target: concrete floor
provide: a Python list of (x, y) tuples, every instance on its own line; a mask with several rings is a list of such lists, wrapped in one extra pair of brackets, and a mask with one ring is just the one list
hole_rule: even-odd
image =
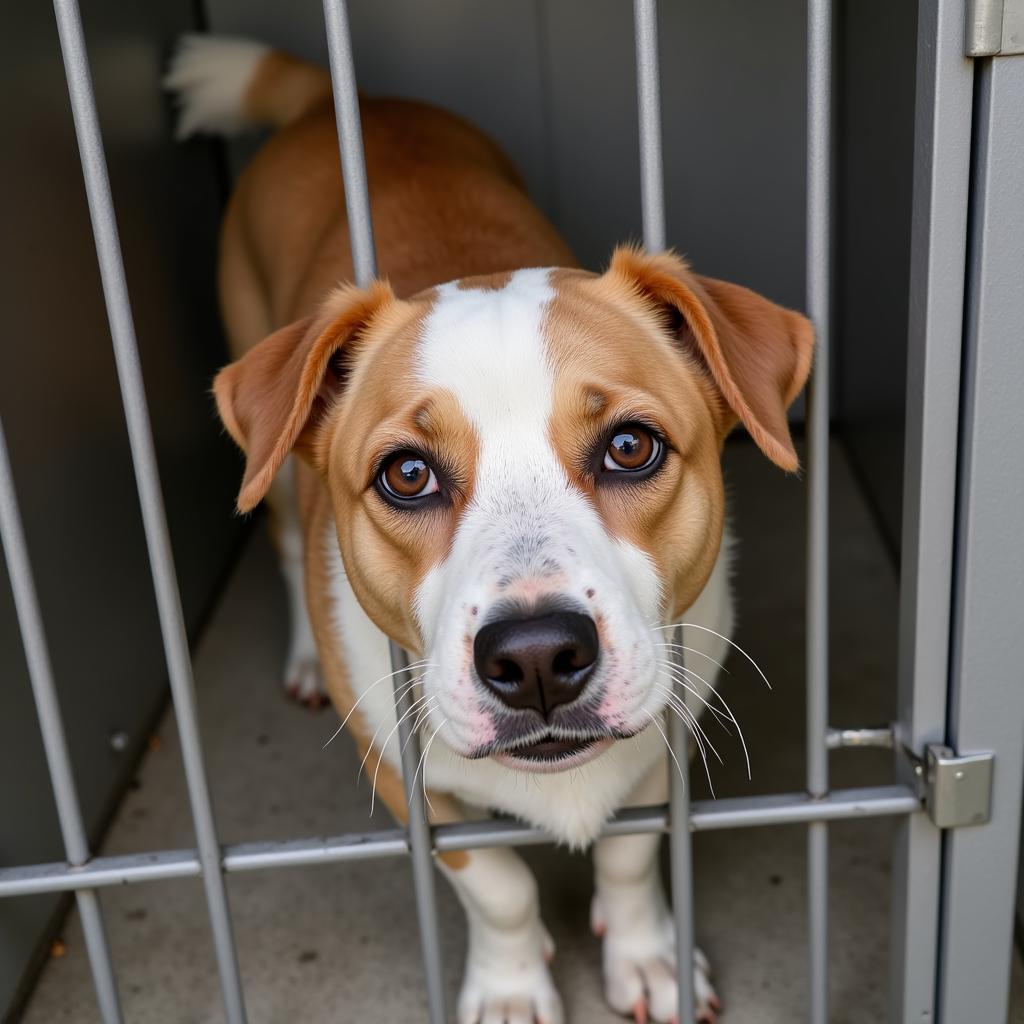
[[(278, 681), (285, 643), (283, 597), (269, 544), (258, 530), (196, 654), (196, 672), (202, 728), (221, 837), (226, 842), (329, 834), (391, 825), (381, 810), (368, 822), (369, 788), (354, 784), (358, 760), (348, 739), (320, 749), (338, 721), (332, 710), (315, 715), (286, 701)], [(417, 1022), (425, 1020), (420, 959), (408, 864), (391, 860), (231, 876), (228, 885), (251, 1022)], [(750, 445), (736, 444), (727, 452), (733, 512), (738, 537), (739, 642), (757, 656), (775, 687), (770, 693), (736, 661), (723, 691), (745, 727), (755, 777), (748, 783), (738, 748), (713, 773), (719, 796), (800, 790), (803, 771), (803, 487), (770, 467)], [(700, 834), (694, 839), (697, 937), (715, 966), (727, 1024), (786, 1024), (805, 1018), (805, 831), (796, 827)], [(127, 1020), (135, 1024), (206, 1024), (223, 1018), (200, 883), (190, 880), (107, 889), (103, 903)], [(832, 724), (869, 725), (892, 720), (897, 581), (839, 450), (833, 468)], [(831, 831), (831, 1017), (834, 1024), (884, 1020), (887, 993), (891, 822), (837, 824)], [(525, 851), (540, 880), (545, 917), (559, 947), (553, 970), (572, 1022), (591, 1024), (621, 1020), (605, 1007), (601, 993), (599, 945), (587, 930), (591, 870), (585, 858), (542, 847)], [(173, 717), (167, 716), (106, 841), (106, 855), (190, 845), (193, 841)], [(89, 1024), (98, 1020), (78, 921), (73, 914), (65, 929), (66, 954), (49, 962), (24, 1019), (27, 1024)], [(832, 755), (834, 786), (887, 782), (890, 759), (880, 752), (852, 751)], [(445, 967), (453, 1000), (465, 949), (462, 914), (449, 889), (439, 887)], [(1016, 997), (1011, 1022), (1024, 1024), (1024, 1000)], [(695, 797), (707, 796), (707, 782), (694, 770)], [(1024, 991), (1018, 962), (1014, 988)]]

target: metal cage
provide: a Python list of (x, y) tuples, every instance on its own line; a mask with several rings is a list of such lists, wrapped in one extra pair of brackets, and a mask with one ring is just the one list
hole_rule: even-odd
[[(963, 0), (920, 0), (899, 689), (900, 718), (890, 729), (831, 730), (828, 723), (828, 507), (832, 14), (830, 0), (809, 0), (807, 27), (807, 306), (819, 339), (808, 415), (807, 792), (690, 803), (685, 780), (674, 778), (668, 806), (625, 810), (609, 822), (604, 833), (669, 832), (682, 1024), (693, 1022), (691, 832), (805, 822), (808, 842), (808, 1021), (828, 1021), (828, 823), (842, 818), (898, 817), (895, 857), (891, 1021), (1005, 1020), (1024, 745), (1022, 546), (1017, 538), (1024, 474), (1016, 438), (1024, 427), (1024, 336), (1024, 63), (993, 54), (973, 62), (965, 56)], [(193, 680), (112, 200), (77, 0), (54, 3), (127, 424), (194, 824), (196, 847), (119, 857), (93, 857), (88, 849), (4, 438), (0, 430), (0, 526), (66, 851), (66, 862), (0, 868), (0, 896), (73, 890), (80, 910), (102, 1020), (114, 1024), (123, 1020), (99, 903), (105, 886), (198, 876), (203, 880), (227, 1020), (241, 1024), (246, 1015), (223, 873), (408, 855), (413, 869), (431, 1024), (447, 1021), (431, 858), (434, 852), (549, 841), (539, 829), (497, 820), (430, 827), (412, 777), (420, 752), (409, 715), (405, 652), (391, 645), (406, 790), (411, 808), (408, 828), (279, 842), (222, 845), (217, 838), (197, 720)], [(375, 254), (345, 0), (323, 0), (355, 273), (359, 285), (375, 276)], [(651, 250), (665, 246), (656, 1), (634, 0), (644, 238)], [(894, 747), (898, 784), (837, 792), (829, 789), (828, 751), (859, 743)], [(672, 716), (669, 741), (684, 771), (688, 760), (682, 722)], [(970, 10), (973, 40), (997, 7), (979, 1)]]

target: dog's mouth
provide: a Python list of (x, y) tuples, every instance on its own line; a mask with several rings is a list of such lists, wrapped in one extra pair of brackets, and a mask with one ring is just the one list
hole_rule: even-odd
[(613, 737), (589, 737), (583, 738), (561, 737), (548, 733), (538, 739), (494, 753), (492, 757), (501, 764), (521, 770), (544, 773), (562, 771), (582, 765), (595, 758), (612, 744)]

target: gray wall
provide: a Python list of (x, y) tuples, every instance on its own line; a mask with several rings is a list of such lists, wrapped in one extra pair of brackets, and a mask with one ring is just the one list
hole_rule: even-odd
[[(4, 74), (0, 111), (5, 138), (1, 148), (0, 306), (3, 310), (3, 340), (0, 346), (0, 412), (4, 420), (79, 788), (87, 821), (95, 832), (109, 811), (165, 694), (165, 671), (128, 449), (52, 10), (48, 3), (25, 3), (8, 10), (0, 45)], [(149, 0), (145, 5), (93, 0), (84, 6), (96, 85), (187, 619), (194, 630), (208, 604), (237, 539), (239, 524), (231, 515), (236, 459), (215, 421), (208, 395), (210, 375), (224, 359), (213, 295), (215, 235), (222, 197), (215, 150), (204, 144), (180, 149), (169, 142), (169, 120), (158, 82), (167, 40), (193, 23), (188, 0)], [(60, 860), (63, 856), (5, 569), (0, 566), (0, 865)], [(4, 1016), (59, 900), (42, 897), (0, 901), (0, 1018)], [(126, 753), (114, 754), (108, 737), (120, 729), (132, 740)]]
[(878, 523), (891, 553), (898, 558), (902, 510), (903, 429), (906, 385), (906, 334), (908, 306), (917, 5), (906, 0), (849, 0), (838, 7), (839, 44), (837, 54), (839, 84), (836, 114), (839, 129), (837, 227), (839, 243), (836, 280), (837, 408), (843, 440), (876, 512)]
[[(502, 143), (520, 168), (534, 197), (559, 226), (584, 265), (600, 268), (618, 241), (640, 238), (632, 5), (624, 0), (436, 0), (424, 5), (402, 0), (351, 0), (351, 21), (360, 85), (366, 92), (422, 97), (465, 115)], [(719, 0), (715, 3), (662, 3), (660, 16), (669, 238), (702, 272), (734, 279), (793, 306), (803, 304), (804, 84), (805, 8), (799, 0), (775, 0), (770, 4)], [(296, 0), (285, 7), (273, 0), (207, 0), (213, 31), (255, 36), (317, 60), (326, 59), (321, 5), (317, 0)]]
[[(553, 219), (585, 266), (599, 268), (617, 242), (640, 236), (632, 5), (624, 0), (433, 0), (428, 6), (403, 0), (350, 0), (359, 83), (366, 92), (420, 97), (460, 112), (500, 141), (519, 165), (533, 196)], [(799, 1), (675, 0), (660, 6), (668, 239), (703, 272), (741, 282), (783, 303), (802, 308), (804, 283), (805, 4)], [(840, 0), (836, 6), (836, 382), (836, 416), (890, 543), (897, 539), (900, 509), (916, 9), (914, 0)], [(326, 51), (319, 0), (296, 0), (285, 8), (273, 0), (206, 0), (213, 31), (254, 36), (322, 62)], [(236, 167), (254, 149), (252, 141), (235, 147)]]

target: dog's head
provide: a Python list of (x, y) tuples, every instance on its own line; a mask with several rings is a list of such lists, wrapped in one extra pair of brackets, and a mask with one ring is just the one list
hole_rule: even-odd
[(330, 491), (346, 573), (365, 611), (388, 636), (425, 659), (430, 716), (451, 748), (467, 757), (492, 756), (523, 769), (549, 770), (583, 763), (615, 739), (641, 731), (663, 707), (657, 627), (683, 614), (705, 586), (719, 553), (725, 513), (719, 451), (728, 432), (740, 420), (766, 456), (786, 471), (798, 468), (785, 411), (805, 383), (811, 361), (812, 331), (807, 319), (734, 285), (697, 277), (676, 256), (619, 249), (604, 275), (532, 268), (496, 278), (462, 280), (401, 301), (382, 283), (365, 290), (343, 287), (329, 297), (318, 316), (278, 331), (220, 374), (215, 389), (221, 416), (248, 458), (238, 505), (243, 512), (258, 504), (287, 455), (296, 449), (318, 470)]

